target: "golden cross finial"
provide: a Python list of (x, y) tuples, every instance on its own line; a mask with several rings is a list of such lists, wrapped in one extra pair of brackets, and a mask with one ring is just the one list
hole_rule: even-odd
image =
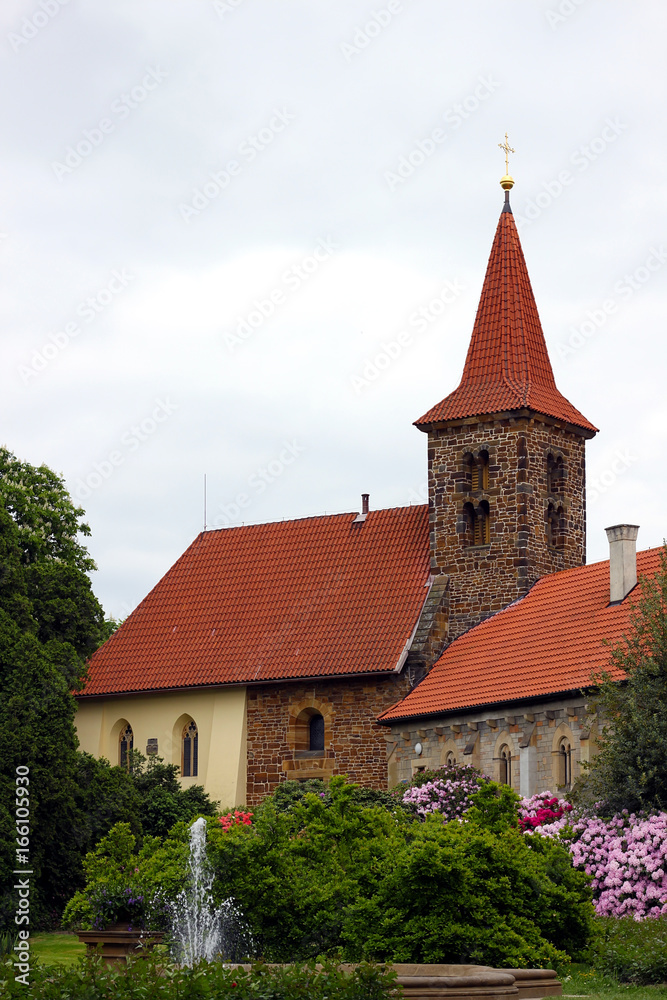
[(516, 151), (509, 145), (508, 140), (508, 135), (509, 134), (505, 133), (505, 144), (499, 143), (498, 146), (505, 151), (506, 167), (506, 175), (509, 175), (509, 165), (508, 161), (509, 153), (515, 153)]

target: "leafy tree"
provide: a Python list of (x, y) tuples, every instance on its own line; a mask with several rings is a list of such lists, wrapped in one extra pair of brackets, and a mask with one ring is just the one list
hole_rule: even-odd
[(631, 630), (611, 651), (611, 663), (624, 673), (623, 682), (612, 681), (608, 673), (603, 674), (598, 703), (606, 722), (599, 738), (599, 750), (581, 787), (584, 800), (604, 802), (603, 810), (611, 815), (625, 808), (630, 811), (667, 809), (667, 546), (660, 554), (660, 569), (654, 578), (641, 577), (639, 599), (631, 617)]
[(163, 758), (157, 757), (145, 758), (139, 751), (133, 751), (131, 757), (131, 771), (129, 777), (137, 793), (139, 805), (138, 814), (141, 831), (146, 836), (165, 837), (175, 823), (190, 821), (200, 815), (214, 816), (216, 812), (217, 803), (212, 801), (201, 785), (194, 785), (182, 790), (177, 777), (179, 769), (176, 765), (164, 763)]
[[(82, 519), (84, 511), (73, 505), (61, 478), (45, 466), (36, 467), (20, 461), (5, 448), (0, 448), (0, 686), (0, 730), (3, 735), (3, 752), (0, 767), (0, 867), (4, 876), (15, 868), (14, 794), (16, 767), (22, 765), (30, 768), (30, 867), (32, 871), (32, 914), (37, 923), (50, 923), (71, 893), (72, 884), (80, 877), (80, 854), (76, 837), (81, 818), (77, 803), (77, 741), (74, 724), (75, 704), (72, 694), (84, 681), (87, 657), (104, 638), (102, 609), (93, 594), (88, 574), (95, 566), (78, 537), (91, 532)], [(12, 877), (3, 877), (0, 899), (0, 925), (12, 919), (16, 903)]]
[(200, 785), (181, 791), (176, 778), (177, 768), (153, 762), (144, 770), (139, 763), (133, 774), (79, 752), (74, 722), (76, 704), (73, 694), (84, 685), (88, 657), (119, 625), (112, 619), (106, 619), (92, 589), (89, 574), (95, 566), (80, 538), (91, 534), (82, 509), (74, 505), (61, 478), (46, 466), (36, 467), (20, 461), (5, 448), (0, 448), (0, 730), (4, 741), (0, 767), (0, 928), (12, 923), (17, 901), (11, 873), (16, 868), (14, 815), (16, 766), (29, 767), (31, 903), (32, 927), (56, 924), (64, 905), (83, 880), (82, 858), (116, 822), (127, 822), (133, 835), (165, 834), (174, 823), (215, 809)]

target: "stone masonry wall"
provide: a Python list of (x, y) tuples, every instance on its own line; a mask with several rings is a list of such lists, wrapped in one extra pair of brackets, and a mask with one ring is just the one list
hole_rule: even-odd
[[(428, 450), (431, 557), (433, 573), (449, 575), (449, 641), (525, 594), (540, 576), (585, 563), (585, 438), (562, 424), (527, 412), (522, 415), (501, 415), (484, 422), (476, 418), (429, 430)], [(476, 507), (485, 499), (490, 507), (490, 544), (472, 545), (462, 508), (469, 501)], [(482, 450), (489, 454), (488, 489), (473, 491), (463, 458), (467, 453), (477, 457)], [(547, 510), (549, 503), (563, 508), (560, 546), (550, 545), (547, 538)], [(558, 493), (550, 494), (547, 489), (547, 455), (563, 459), (565, 475)]]
[[(327, 780), (334, 774), (347, 774), (350, 780), (367, 787), (387, 789), (387, 730), (376, 723), (377, 716), (409, 692), (409, 680), (406, 674), (355, 679), (350, 677), (326, 681), (265, 685), (247, 688), (247, 805), (256, 804), (285, 780), (317, 777)], [(325, 751), (315, 754), (303, 751), (302, 720), (314, 711), (323, 715), (325, 722)]]
[[(459, 763), (468, 763), (477, 767), (494, 780), (500, 780), (500, 751), (506, 745), (511, 751), (511, 785), (519, 793), (527, 796), (547, 790), (564, 794), (566, 789), (560, 786), (559, 747), (563, 740), (571, 746), (572, 780), (580, 775), (582, 762), (590, 760), (595, 751), (596, 719), (589, 713), (584, 695), (545, 700), (529, 706), (511, 705), (498, 705), (490, 709), (393, 724), (388, 740), (390, 786), (409, 780), (419, 768), (436, 768), (446, 763), (449, 756)], [(415, 749), (418, 744), (423, 748), (419, 755)]]

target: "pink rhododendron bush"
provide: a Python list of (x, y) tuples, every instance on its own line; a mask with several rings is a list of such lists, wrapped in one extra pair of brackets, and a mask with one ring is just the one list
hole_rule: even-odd
[(435, 772), (421, 772), (402, 795), (402, 803), (412, 807), (419, 817), (424, 818), (431, 813), (442, 813), (446, 821), (460, 819), (472, 804), (472, 797), (479, 789), (481, 785), (490, 782), (488, 778), (472, 766), (456, 765), (448, 767), (444, 767)]
[(564, 800), (559, 800), (548, 792), (519, 801), (519, 820), (523, 830), (549, 837), (557, 837), (567, 842), (576, 868), (584, 870), (591, 875), (595, 909), (599, 916), (633, 916), (636, 920), (667, 915), (667, 811), (651, 815), (620, 813), (609, 819), (578, 813)]
[[(607, 819), (574, 810), (571, 803), (547, 791), (517, 801), (518, 825), (527, 834), (535, 834), (563, 841), (569, 849), (574, 867), (591, 875), (594, 904), (598, 915), (614, 917), (631, 916), (638, 920), (648, 917), (667, 916), (667, 811), (649, 815), (624, 812)], [(411, 784), (402, 794), (402, 802), (423, 819), (434, 812), (442, 814), (445, 821), (462, 820), (473, 804), (473, 796), (491, 780), (472, 766), (454, 765), (416, 775)]]

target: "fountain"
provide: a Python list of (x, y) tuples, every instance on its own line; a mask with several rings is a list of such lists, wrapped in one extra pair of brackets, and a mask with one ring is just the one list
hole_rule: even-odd
[(175, 960), (181, 964), (190, 967), (200, 960), (211, 961), (222, 958), (234, 961), (247, 956), (252, 950), (253, 943), (241, 912), (232, 899), (227, 899), (216, 910), (212, 892), (214, 874), (206, 854), (206, 820), (200, 817), (189, 827), (190, 852), (188, 864), (188, 885), (180, 892), (173, 905), (172, 920), (172, 949)]

